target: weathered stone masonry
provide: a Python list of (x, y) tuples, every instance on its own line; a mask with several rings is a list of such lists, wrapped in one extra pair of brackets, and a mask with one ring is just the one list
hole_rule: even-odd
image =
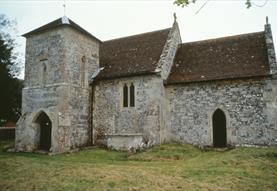
[[(260, 32), (189, 43), (182, 43), (178, 25), (175, 19), (171, 28), (102, 42), (83, 29), (67, 17), (63, 17), (24, 35), (27, 39), (26, 52), (25, 77), (22, 102), (22, 115), (17, 125), (16, 132), (16, 151), (32, 151), (42, 149), (48, 152), (58, 153), (93, 144), (103, 144), (111, 148), (119, 150), (134, 149), (170, 141), (175, 141), (205, 146), (216, 146), (214, 133), (216, 120), (213, 120), (214, 112), (218, 109), (224, 113), (224, 127), (216, 126), (224, 130), (226, 125), (226, 142), (221, 146), (236, 145), (277, 145), (277, 66), (270, 24), (265, 24), (265, 30)], [(123, 102), (123, 88), (126, 84), (128, 88), (128, 102), (130, 103), (130, 88), (133, 84), (135, 105), (124, 107)]]
[[(89, 80), (90, 76), (99, 66), (99, 43), (84, 35), (80, 35), (80, 31), (64, 26), (66, 27), (56, 29), (46, 33), (32, 35), (31, 37), (27, 36), (25, 86), (23, 90), (23, 100), (22, 111), (23, 115), (20, 120), (16, 133), (16, 146), (17, 150), (33, 150), (38, 149), (40, 132), (39, 125), (35, 122), (40, 113), (43, 112), (47, 114), (52, 122), (51, 152), (62, 152), (82, 146), (87, 145), (90, 139), (89, 134), (90, 129), (88, 121), (89, 119), (90, 95)], [(41, 79), (44, 74), (42, 74), (41, 66), (46, 60), (45, 79)], [(84, 83), (81, 82), (81, 64), (85, 67), (83, 75)]]
[(167, 86), (166, 90), (169, 104), (171, 135), (172, 139), (186, 143), (213, 146), (212, 131), (213, 126), (212, 121), (212, 116), (216, 109), (220, 108), (225, 114), (227, 118), (227, 142), (229, 145), (246, 144), (258, 144), (262, 145), (271, 144), (276, 144), (277, 129), (276, 124), (277, 124), (276, 117), (277, 116), (276, 109), (277, 104), (270, 95), (272, 92), (276, 92), (276, 82), (265, 78), (260, 79), (242, 80), (234, 80), (211, 82), (193, 83), (182, 85)]
[[(164, 128), (163, 124), (163, 120), (160, 115), (161, 115), (163, 87), (163, 83), (160, 78), (154, 75), (147, 75), (149, 76), (126, 78), (113, 80), (101, 81), (95, 86), (95, 98), (93, 102), (93, 128), (95, 131), (94, 135), (97, 137), (98, 134), (103, 132), (107, 135), (137, 136), (138, 134), (142, 136), (143, 140), (148, 143), (150, 141), (154, 144), (163, 142), (164, 138), (160, 135), (160, 131)], [(133, 83), (135, 87), (135, 107), (123, 107), (123, 84), (130, 84)]]

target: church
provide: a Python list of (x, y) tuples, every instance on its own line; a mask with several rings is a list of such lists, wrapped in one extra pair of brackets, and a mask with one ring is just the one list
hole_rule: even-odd
[(173, 25), (169, 28), (106, 41), (102, 41), (65, 16), (23, 35), (26, 39), (26, 54), (24, 87), (22, 91), (22, 115), (17, 124), (15, 147), (17, 151), (30, 151), (42, 150), (53, 153), (61, 153), (92, 145), (98, 145), (117, 150), (139, 149), (172, 141), (202, 146), (219, 147), (253, 145), (277, 145), (277, 66), (270, 24), (267, 20), (263, 31), (195, 42), (182, 43), (178, 24), (175, 17)]

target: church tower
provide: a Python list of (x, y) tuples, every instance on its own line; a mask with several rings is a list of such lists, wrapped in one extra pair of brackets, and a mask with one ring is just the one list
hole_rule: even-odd
[(88, 144), (90, 140), (90, 93), (89, 80), (92, 75), (99, 70), (99, 48), (101, 41), (90, 34), (71, 20), (65, 16), (23, 35), (26, 39), (25, 79), (22, 94), (22, 115), (17, 125), (16, 132), (16, 150), (21, 151), (43, 150), (56, 153), (63, 152)]

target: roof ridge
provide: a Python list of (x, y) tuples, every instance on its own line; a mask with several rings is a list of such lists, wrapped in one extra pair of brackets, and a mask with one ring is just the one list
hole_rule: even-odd
[(264, 31), (261, 31), (257, 32), (248, 33), (233, 35), (222, 37), (212, 38), (210, 39), (200, 40), (189, 42), (182, 43), (180, 46), (185, 45), (199, 43), (205, 43), (212, 42), (220, 40), (220, 41), (222, 40), (226, 40), (230, 39), (243, 37), (253, 35), (264, 33)]
[(154, 33), (164, 31), (169, 30), (173, 27), (169, 27), (169, 28), (162, 29), (153, 31), (145, 32), (133, 35), (131, 35), (123, 37), (116, 38), (104, 41), (102, 42), (106, 43), (104, 42), (109, 42), (123, 39), (136, 37), (137, 36), (142, 36), (142, 35)]

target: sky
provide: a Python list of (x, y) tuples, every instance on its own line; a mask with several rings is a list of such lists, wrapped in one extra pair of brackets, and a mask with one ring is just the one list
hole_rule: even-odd
[[(178, 22), (183, 42), (189, 42), (234, 35), (246, 33), (256, 32), (264, 30), (265, 19), (268, 15), (272, 30), (275, 44), (277, 44), (277, 0), (253, 0), (254, 5), (250, 9), (246, 9), (245, 0), (198, 0), (197, 3), (183, 8), (177, 6), (173, 4), (173, 0), (115, 0), (111, 1), (107, 0), (66, 0), (65, 15), (78, 24), (97, 38), (103, 41), (116, 38), (167, 28), (172, 26), (174, 20), (173, 13), (176, 12)], [(63, 16), (64, 14), (63, 0), (27, 0), (0, 0), (0, 14), (5, 14), (8, 18), (17, 20), (18, 36), (16, 40), (19, 45), (17, 49), (24, 63), (25, 43), (25, 38), (21, 35)], [(22, 71), (20, 78), (24, 78), (24, 72)]]

